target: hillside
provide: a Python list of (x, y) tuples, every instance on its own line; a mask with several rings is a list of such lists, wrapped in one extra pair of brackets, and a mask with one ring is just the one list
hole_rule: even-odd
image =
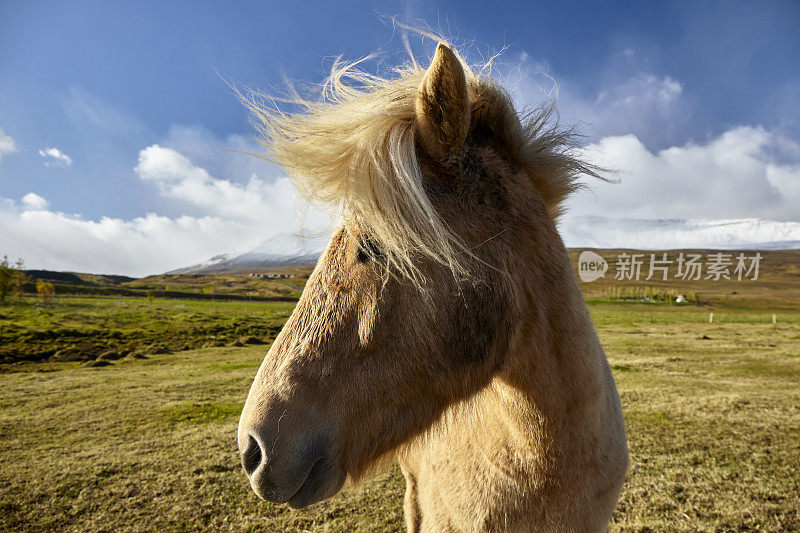
[[(283, 301), (293, 301), (299, 298), (311, 268), (258, 269), (258, 276), (247, 273), (193, 274), (161, 274), (138, 279), (124, 276), (115, 276), (41, 270), (30, 270), (25, 272), (28, 277), (23, 289), (28, 293), (35, 293), (37, 280), (49, 282), (54, 285), (57, 296), (77, 295), (96, 296), (136, 297), (212, 300)], [(275, 275), (274, 279), (263, 277), (265, 275)]]
[[(587, 299), (613, 298), (615, 289), (620, 288), (631, 291), (638, 287), (643, 291), (649, 290), (685, 294), (693, 291), (701, 304), (734, 307), (772, 307), (776, 309), (800, 309), (800, 250), (692, 250), (646, 251), (627, 249), (599, 249), (577, 248), (568, 251), (575, 273), (579, 271), (578, 261), (582, 252), (590, 250), (606, 260), (608, 265), (605, 275), (593, 281), (580, 283)], [(234, 271), (195, 273), (167, 273), (138, 279), (122, 276), (36, 270), (26, 270), (28, 278), (25, 288), (26, 292), (34, 293), (36, 280), (52, 282), (58, 295), (136, 296), (140, 297), (244, 300), (293, 300), (298, 298), (313, 268), (313, 264), (268, 267), (263, 264), (249, 269), (241, 262)], [(699, 280), (685, 279), (677, 275), (679, 255), (701, 255), (702, 271)], [(757, 253), (761, 256), (757, 280), (752, 280), (752, 274), (739, 281), (734, 270), (739, 253), (744, 253), (748, 261)], [(618, 279), (618, 260), (625, 255), (631, 256), (636, 254), (641, 262), (639, 279)], [(709, 258), (720, 253), (729, 259), (728, 276), (732, 279), (707, 279)], [(669, 262), (667, 279), (663, 280), (663, 273), (657, 270), (648, 281), (651, 254), (660, 262), (665, 252)]]
[[(703, 305), (742, 308), (750, 307), (800, 310), (800, 250), (753, 250), (749, 251), (729, 250), (693, 250), (643, 251), (627, 249), (592, 249), (609, 263), (605, 276), (591, 282), (579, 282), (587, 299), (607, 299), (616, 288), (647, 288), (684, 294), (694, 291)], [(618, 269), (617, 261), (624, 254), (643, 254), (640, 279), (615, 279)], [(700, 255), (703, 269), (699, 280), (689, 280), (676, 277), (680, 253), (687, 257), (691, 254)], [(734, 272), (739, 253), (744, 253), (746, 258), (751, 258), (758, 252), (761, 256), (757, 280), (743, 278), (740, 282)], [(731, 264), (728, 270), (729, 279), (706, 279), (708, 272), (709, 257), (722, 252), (723, 257), (730, 255)], [(670, 262), (667, 280), (663, 280), (663, 273), (655, 270), (653, 278), (648, 280), (651, 253), (655, 255), (656, 262), (662, 260), (664, 252)], [(574, 270), (578, 273), (578, 259), (581, 253), (590, 249), (570, 249), (569, 254)], [(749, 259), (746, 265), (750, 266)]]
[(45, 270), (26, 270), (29, 281), (35, 282), (40, 279), (44, 281), (59, 284), (92, 287), (104, 287), (117, 286), (121, 284), (135, 280), (137, 278), (119, 275), (109, 275), (67, 272), (60, 272)]

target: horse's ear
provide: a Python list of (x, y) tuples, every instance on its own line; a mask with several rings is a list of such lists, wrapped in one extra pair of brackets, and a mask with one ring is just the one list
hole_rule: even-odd
[(415, 108), (418, 136), (428, 154), (437, 159), (446, 159), (464, 143), (468, 132), (470, 120), (470, 105), (464, 69), (454, 52), (446, 45), (439, 43), (434, 57), (419, 87)]

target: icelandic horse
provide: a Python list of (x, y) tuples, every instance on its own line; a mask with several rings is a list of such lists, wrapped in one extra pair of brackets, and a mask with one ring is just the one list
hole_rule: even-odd
[(277, 111), (251, 97), (248, 102), (271, 159), (286, 168), (302, 195), (340, 207), (342, 219), (311, 275), (296, 308), (268, 352), (252, 384), (237, 430), (242, 462), (253, 489), (262, 499), (301, 508), (334, 496), (347, 481), (357, 481), (386, 460), (398, 460), (406, 480), (405, 519), (408, 531), (604, 531), (615, 507), (628, 464), (626, 433), (617, 389), (555, 223), (566, 197), (577, 188), (577, 176), (594, 172), (577, 158), (573, 136), (550, 124), (548, 108), (520, 119), (506, 93), (487, 76), (474, 73), (450, 47), (440, 42), (428, 69), (412, 65), (388, 80), (336, 63), (321, 101), (297, 100), (303, 110), (293, 113)]

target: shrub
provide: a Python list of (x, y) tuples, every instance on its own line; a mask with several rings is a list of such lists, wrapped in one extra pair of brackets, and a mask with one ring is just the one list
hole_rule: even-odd
[(49, 301), (53, 299), (55, 295), (55, 288), (53, 284), (39, 279), (36, 284), (36, 288), (38, 296), (44, 300)]

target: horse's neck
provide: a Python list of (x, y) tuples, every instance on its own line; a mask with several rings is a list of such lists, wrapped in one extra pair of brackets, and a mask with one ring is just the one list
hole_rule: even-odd
[(448, 408), (441, 421), (400, 458), (410, 486), (405, 508), (413, 519), (430, 515), (428, 530), (446, 529), (453, 522), (465, 530), (529, 530), (534, 523), (542, 529), (586, 531), (603, 530), (626, 466), (624, 429), (612, 377), (576, 282), (564, 257), (558, 271), (551, 273), (552, 286), (533, 289), (525, 299), (530, 309), (515, 321), (516, 327), (502, 366), (489, 383), (473, 397)]
[(528, 296), (530, 307), (519, 322), (516, 334), (511, 340), (503, 367), (485, 391), (475, 397), (475, 412), (493, 420), (491, 424), (483, 424), (493, 443), (500, 437), (521, 454), (531, 453), (539, 458), (553, 448), (562, 448), (578, 437), (572, 433), (581, 431), (582, 424), (592, 422), (584, 419), (591, 406), (609, 385), (608, 365), (576, 281), (567, 264), (557, 268), (556, 283), (548, 301), (543, 304), (541, 292), (531, 292)]

